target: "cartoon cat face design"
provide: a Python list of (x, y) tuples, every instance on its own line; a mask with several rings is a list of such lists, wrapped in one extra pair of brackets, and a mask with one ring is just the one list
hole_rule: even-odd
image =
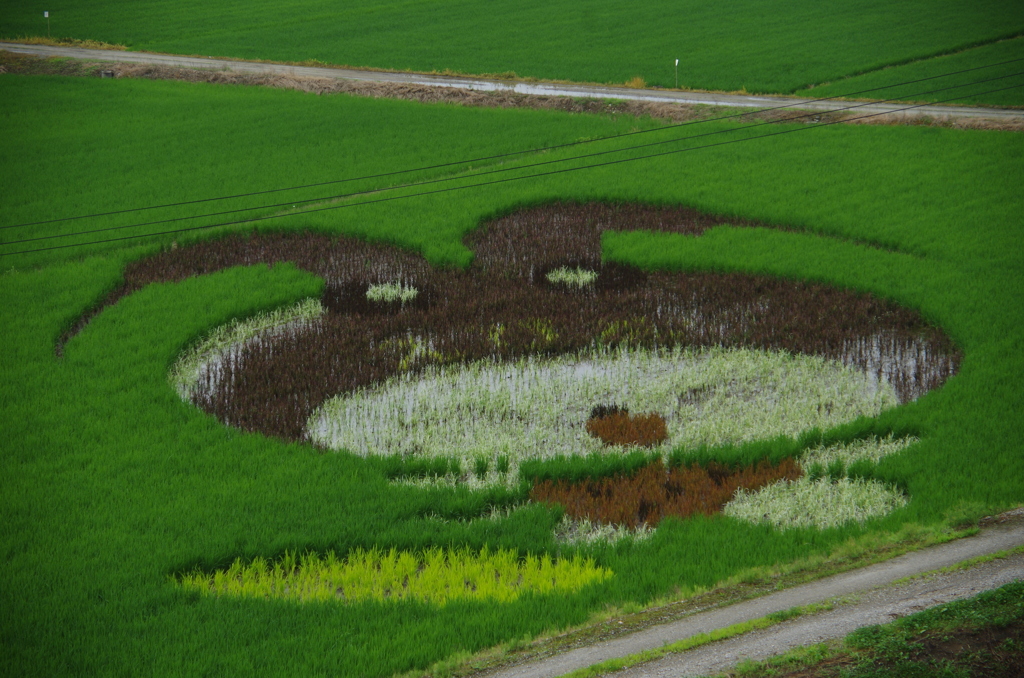
[(164, 254), (163, 268), (188, 271), (187, 261), (220, 265), (289, 260), (326, 278), (322, 316), (269, 330), (210, 361), (190, 399), (229, 425), (361, 454), (456, 458), (462, 479), (493, 482), (515, 478), (520, 460), (646, 447), (665, 450), (795, 434), (812, 427), (824, 428), (904, 402), (941, 383), (955, 368), (956, 355), (940, 332), (896, 304), (829, 287), (740, 274), (646, 272), (634, 267), (601, 261), (601, 232), (636, 228), (696, 235), (716, 221), (690, 210), (594, 205), (550, 205), (497, 219), (466, 239), (476, 258), (465, 271), (435, 269), (416, 256), (389, 246), (315, 236), (266, 236), (220, 241)]

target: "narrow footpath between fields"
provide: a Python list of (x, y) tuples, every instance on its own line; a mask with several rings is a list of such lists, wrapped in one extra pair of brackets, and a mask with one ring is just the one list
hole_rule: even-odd
[[(109, 62), (132, 63), (195, 69), (220, 70), (252, 74), (269, 74), (306, 78), (325, 78), (391, 84), (454, 88), (475, 91), (664, 103), (765, 109), (786, 108), (826, 112), (849, 108), (851, 102), (763, 95), (750, 95), (633, 88), (603, 85), (531, 82), (426, 74), (320, 67), (220, 59), (197, 56), (185, 56), (0, 42), (0, 49), (19, 54)], [(890, 113), (911, 118), (979, 118), (1020, 122), (1024, 120), (1024, 110), (947, 105), (922, 105), (906, 111), (908, 104), (892, 103), (858, 103), (851, 112), (860, 115)]]
[(611, 659), (624, 657), (796, 607), (831, 601), (836, 604), (830, 611), (802, 616), (770, 627), (705, 645), (614, 673), (615, 677), (664, 676), (699, 676), (726, 670), (745, 659), (761, 660), (798, 647), (843, 637), (860, 627), (883, 623), (949, 601), (967, 598), (1024, 578), (1024, 553), (968, 567), (895, 584), (898, 580), (947, 568), (967, 560), (1024, 546), (1024, 508), (1002, 515), (1000, 521), (973, 536), (916, 551), (874, 565), (822, 579), (729, 606), (702, 612), (674, 621), (528, 663), (502, 667), (479, 674), (481, 678), (552, 678)]

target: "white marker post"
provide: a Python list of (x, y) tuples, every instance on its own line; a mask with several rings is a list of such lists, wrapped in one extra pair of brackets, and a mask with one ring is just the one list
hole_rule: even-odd
[(44, 16), (47, 20), (47, 25), (48, 39), (50, 36), (50, 30), (49, 13), (48, 11), (44, 11)]
[(675, 60), (675, 88), (678, 89), (678, 68), (679, 60), (677, 57)]

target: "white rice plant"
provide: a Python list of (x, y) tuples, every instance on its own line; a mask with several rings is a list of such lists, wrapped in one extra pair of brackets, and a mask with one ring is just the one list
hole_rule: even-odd
[[(780, 529), (799, 527), (834, 527), (850, 521), (862, 522), (868, 518), (879, 517), (907, 504), (908, 500), (901, 492), (875, 480), (824, 477), (816, 478), (806, 475), (794, 481), (781, 481), (751, 492), (740, 489), (722, 511), (727, 515), (754, 523), (769, 523)], [(868, 460), (876, 463), (884, 457), (901, 451), (919, 439), (910, 437), (898, 439), (891, 436), (880, 439), (874, 437), (849, 443), (818, 447), (807, 451), (799, 460), (805, 472), (813, 466), (827, 469), (839, 462), (844, 469), (855, 461)]]
[(877, 464), (882, 458), (899, 452), (920, 440), (915, 437), (896, 438), (891, 434), (884, 438), (871, 437), (846, 443), (840, 443), (828, 446), (820, 446), (805, 451), (799, 460), (802, 468), (807, 469), (816, 464), (826, 468), (837, 462), (841, 462), (845, 469), (854, 462), (862, 460), (868, 460)]
[(307, 433), (313, 441), (332, 449), (345, 449), (364, 456), (375, 454), (459, 458), (464, 469), (473, 468), (475, 460), (507, 458), (513, 466), (524, 460), (605, 451), (605, 446), (584, 428), (594, 405), (619, 404), (636, 414), (656, 412), (666, 419), (668, 439), (659, 449), (665, 453), (677, 446), (716, 445), (784, 435), (795, 435), (811, 427), (828, 428), (860, 416), (873, 416), (898, 402), (892, 387), (885, 381), (819, 357), (744, 349), (707, 349), (623, 350), (596, 349), (556, 358), (528, 357), (511, 364), (481, 361), (465, 365), (430, 366), (420, 373), (404, 373), (374, 387), (330, 399), (314, 412), (307, 424)]
[(374, 302), (383, 302), (388, 303), (397, 302), (406, 303), (413, 300), (418, 294), (418, 289), (410, 285), (406, 285), (399, 281), (387, 283), (370, 285), (366, 293), (367, 299)]
[(755, 523), (769, 523), (780, 529), (804, 527), (830, 528), (852, 521), (862, 522), (870, 518), (882, 516), (907, 504), (908, 500), (903, 494), (878, 481), (844, 478), (834, 481), (826, 477), (811, 481), (807, 476), (794, 481), (782, 481), (753, 492), (738, 490), (735, 496), (723, 509), (725, 515)]
[(218, 375), (220, 364), (227, 356), (237, 352), (248, 342), (314, 321), (323, 315), (324, 310), (318, 298), (308, 298), (292, 306), (258, 314), (246, 319), (237, 319), (216, 328), (202, 340), (185, 351), (172, 367), (169, 373), (170, 384), (183, 400), (191, 401), (200, 382), (207, 374)]
[(558, 542), (574, 545), (582, 545), (600, 542), (615, 542), (623, 539), (630, 538), (636, 541), (643, 541), (653, 535), (655, 529), (644, 523), (635, 528), (594, 522), (584, 518), (576, 520), (566, 514), (555, 528), (554, 533), (555, 538)]
[(597, 279), (598, 275), (596, 271), (580, 268), (570, 268), (565, 266), (552, 270), (545, 275), (546, 279), (553, 284), (559, 284), (571, 287), (582, 288), (593, 283)]

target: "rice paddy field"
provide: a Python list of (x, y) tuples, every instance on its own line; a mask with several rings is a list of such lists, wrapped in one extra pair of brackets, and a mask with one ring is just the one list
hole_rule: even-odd
[[(768, 7), (757, 0), (743, 0), (725, 5), (707, 0), (659, 0), (637, 4), (598, 0), (582, 3), (529, 1), (480, 3), (469, 0), (334, 3), (317, 0), (249, 3), (145, 0), (131, 4), (77, 0), (50, 7), (49, 30), (41, 8), (10, 0), (0, 1), (0, 37), (46, 37), (101, 41), (149, 51), (299, 62), (313, 60), (330, 64), (415, 71), (444, 71), (607, 83), (641, 82), (660, 87), (675, 87), (675, 59), (679, 59), (679, 85), (699, 89), (784, 93), (1024, 34), (1024, 10), (1018, 3), (995, 0), (917, 0), (895, 3), (872, 0), (851, 0), (842, 4), (789, 0)], [(970, 52), (963, 57), (975, 64), (987, 54)]]
[[(682, 129), (651, 120), (458, 107), (201, 84), (0, 75), (0, 313), (3, 331), (0, 466), (0, 634), (4, 672), (21, 675), (296, 675), (393, 676), (580, 624), (605, 612), (683, 597), (748, 573), (930, 535), (1024, 502), (1024, 262), (1024, 137), (1014, 133), (937, 128), (705, 122)], [(181, 202), (352, 178), (346, 183), (187, 206)], [(1003, 15), (950, 42), (983, 41), (1013, 24)], [(50, 223), (52, 219), (166, 204), (167, 209)], [(786, 88), (822, 79), (799, 74)]]
[[(942, 74), (964, 71), (960, 75), (942, 79), (943, 86), (974, 83), (981, 79), (1006, 77), (1006, 83), (1015, 82), (1015, 75), (1021, 73), (1024, 56), (1024, 37), (1016, 37), (945, 55), (872, 71), (801, 90), (797, 94), (818, 98), (837, 96), (865, 90), (874, 90), (864, 96), (879, 98), (921, 101), (942, 101), (950, 96), (951, 91), (923, 94), (928, 88), (919, 83), (912, 85), (895, 86)], [(976, 96), (970, 95), (957, 102), (965, 104), (1021, 107), (1024, 103), (1020, 87), (1000, 92)], [(991, 64), (1001, 65), (980, 70), (970, 70)], [(882, 87), (888, 88), (883, 90), (875, 90)]]

